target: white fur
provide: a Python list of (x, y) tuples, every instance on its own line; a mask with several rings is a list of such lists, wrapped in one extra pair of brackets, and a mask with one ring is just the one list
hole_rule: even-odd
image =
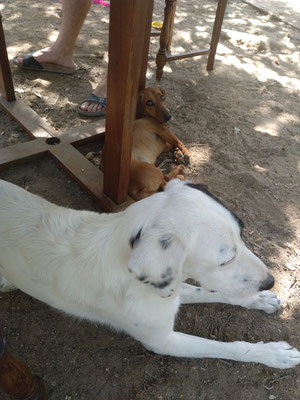
[[(259, 287), (270, 275), (262, 262), (246, 248), (241, 238), (239, 225), (230, 211), (206, 194), (177, 180), (169, 182), (164, 191), (134, 204), (124, 211), (116, 214), (99, 214), (87, 211), (77, 211), (56, 206), (5, 181), (0, 181), (0, 290), (8, 290), (17, 287), (32, 296), (54, 307), (79, 317), (99, 322), (126, 332), (141, 342), (149, 349), (157, 353), (183, 357), (211, 357), (262, 363), (272, 367), (287, 368), (297, 365), (300, 361), (300, 353), (285, 342), (257, 343), (238, 342), (226, 343), (201, 338), (173, 331), (173, 325), (180, 303), (222, 302), (272, 312), (276, 311), (280, 305), (278, 298), (270, 291), (259, 291)], [(188, 277), (200, 282), (202, 289), (183, 283)]]

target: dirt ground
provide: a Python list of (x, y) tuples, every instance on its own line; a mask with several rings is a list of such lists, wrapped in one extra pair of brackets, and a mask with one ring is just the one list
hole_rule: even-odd
[[(251, 342), (285, 340), (300, 349), (299, 240), (299, 138), (300, 122), (299, 91), (300, 31), (240, 1), (231, 0), (228, 6), (214, 70), (208, 74), (206, 70), (206, 57), (174, 62), (167, 65), (161, 84), (168, 94), (168, 104), (173, 116), (168, 125), (190, 149), (191, 165), (184, 170), (188, 178), (204, 184), (245, 221), (245, 242), (268, 266), (276, 278), (275, 292), (284, 300), (282, 311), (272, 315), (226, 305), (210, 305), (186, 306), (181, 309), (176, 325), (177, 329), (187, 333), (223, 341), (246, 340)], [(83, 322), (62, 314), (20, 292), (1, 294), (1, 318), (9, 349), (26, 361), (34, 372), (44, 377), (50, 400), (112, 400), (116, 399), (147, 400), (241, 400), (296, 400), (300, 392), (300, 369), (277, 370), (261, 365), (209, 359), (193, 360), (159, 356), (146, 351), (140, 344), (127, 336), (87, 322)], [(89, 122), (79, 117), (76, 111), (77, 104), (91, 92), (107, 66), (107, 48), (109, 8), (94, 4), (79, 37), (76, 49), (77, 73), (71, 77), (12, 69), (16, 91), (20, 97), (56, 129), (63, 130)], [(0, 7), (3, 17), (9, 57), (46, 46), (55, 39), (61, 18), (60, 3), (55, 1), (2, 0)], [(17, 184), (58, 204), (80, 209), (100, 210), (97, 204), (89, 197), (51, 160), (45, 159), (2, 172), (0, 177)], [(216, 0), (180, 0), (172, 50), (205, 48), (208, 43), (216, 4)], [(27, 136), (4, 112), (0, 110), (0, 147), (28, 140)], [(154, 85), (154, 60), (158, 45), (157, 38), (152, 38), (147, 85)], [(154, 20), (161, 20), (164, 0), (156, 0)], [(8, 400), (7, 396), (1, 394), (1, 399)]]

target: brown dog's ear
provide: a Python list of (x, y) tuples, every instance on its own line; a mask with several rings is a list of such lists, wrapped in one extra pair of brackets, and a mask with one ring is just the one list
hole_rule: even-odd
[(160, 87), (161, 93), (161, 94), (164, 98), (165, 101), (166, 95), (166, 91)]

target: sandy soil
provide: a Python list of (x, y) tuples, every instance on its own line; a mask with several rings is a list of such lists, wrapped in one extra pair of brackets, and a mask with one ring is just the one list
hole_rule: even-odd
[[(174, 62), (167, 66), (161, 84), (168, 92), (168, 104), (173, 115), (169, 125), (191, 151), (191, 165), (184, 170), (188, 178), (204, 183), (245, 221), (245, 242), (270, 268), (276, 279), (275, 292), (284, 299), (283, 310), (271, 316), (226, 305), (203, 305), (182, 307), (177, 322), (177, 329), (192, 334), (225, 341), (237, 340), (258, 341), (285, 340), (300, 349), (299, 240), (299, 137), (300, 124), (299, 91), (300, 31), (256, 10), (244, 2), (232, 0), (228, 7), (214, 71), (208, 74), (205, 69), (206, 57)], [(1, 294), (1, 319), (10, 350), (25, 360), (34, 372), (44, 377), (51, 400), (131, 399), (136, 400), (212, 400), (216, 399), (229, 400), (294, 400), (299, 397), (300, 387), (299, 369), (276, 370), (260, 365), (205, 359), (200, 360), (178, 359), (151, 354), (129, 337), (86, 322), (80, 322), (62, 314), (16, 290), (9, 294)], [(18, 95), (56, 129), (63, 130), (88, 122), (77, 115), (76, 107), (97, 83), (107, 65), (108, 8), (94, 4), (83, 29), (76, 50), (77, 73), (72, 77), (13, 70), (15, 85)], [(60, 3), (55, 1), (29, 2), (3, 0), (1, 6), (10, 60), (17, 54), (43, 47), (55, 39), (60, 21)], [(0, 176), (58, 204), (101, 211), (95, 202), (90, 198), (51, 160), (43, 160), (2, 172)], [(203, 0), (200, 8), (198, 0), (181, 0), (177, 15), (173, 51), (206, 46), (211, 29), (216, 1)], [(0, 110), (0, 147), (30, 139), (4, 112)], [(154, 84), (154, 59), (157, 49), (157, 39), (153, 38), (150, 52), (148, 85)], [(155, 20), (161, 20), (163, 0), (156, 0)]]

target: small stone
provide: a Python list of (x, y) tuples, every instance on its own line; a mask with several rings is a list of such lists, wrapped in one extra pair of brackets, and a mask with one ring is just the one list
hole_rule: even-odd
[(286, 268), (287, 268), (292, 271), (296, 270), (296, 267), (290, 263), (288, 262), (285, 263)]
[(94, 152), (90, 152), (86, 154), (86, 158), (89, 160), (92, 160), (96, 155), (96, 153)]

